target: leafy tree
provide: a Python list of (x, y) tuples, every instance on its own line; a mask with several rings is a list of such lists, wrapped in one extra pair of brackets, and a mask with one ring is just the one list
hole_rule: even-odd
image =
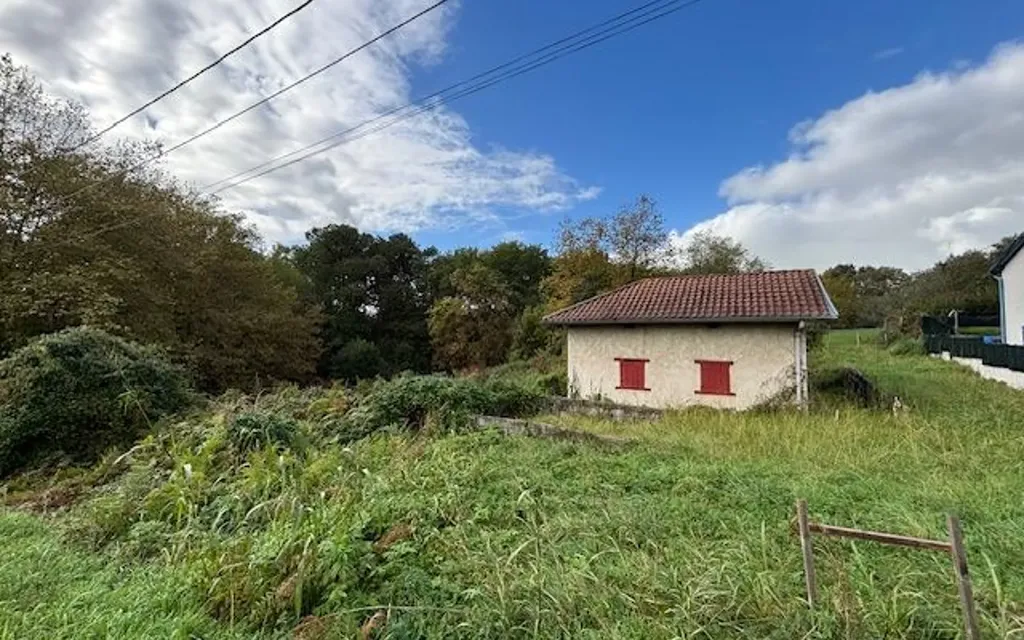
[(663, 220), (653, 199), (641, 194), (633, 204), (624, 207), (612, 218), (587, 218), (574, 222), (566, 220), (561, 224), (557, 245), (557, 256), (552, 262), (550, 274), (542, 283), (546, 309), (551, 311), (576, 303), (637, 279), (655, 274), (672, 253)]
[(854, 278), (846, 272), (833, 268), (822, 274), (822, 281), (839, 313), (840, 318), (834, 326), (838, 328), (850, 328), (858, 326), (858, 320), (860, 316), (860, 299), (857, 294)]
[[(893, 267), (855, 266), (851, 264), (843, 264), (832, 267), (823, 273), (823, 278), (831, 293), (834, 289), (838, 292), (833, 295), (833, 299), (839, 308), (841, 316), (838, 326), (848, 327), (881, 326), (887, 317), (903, 308), (902, 298), (911, 277), (905, 271)], [(845, 283), (849, 283), (850, 291), (844, 288)]]
[(339, 376), (347, 381), (352, 382), (362, 379), (370, 379), (380, 375), (387, 369), (387, 364), (381, 354), (377, 345), (363, 338), (355, 338), (345, 343), (340, 349), (331, 352), (330, 371), (340, 372)]
[(863, 266), (856, 269), (855, 281), (858, 295), (874, 298), (881, 298), (898, 290), (908, 282), (911, 277), (904, 270), (893, 267), (885, 267)]
[(510, 299), (510, 291), (497, 272), (478, 262), (455, 272), (452, 277), (454, 295), (442, 298), (435, 303), (430, 312), (429, 325), (436, 364), (447, 370), (456, 370), (485, 367), (502, 363), (506, 360), (510, 344), (514, 314)]
[(388, 376), (403, 370), (426, 371), (430, 366), (430, 342), (426, 321), (429, 304), (427, 255), (407, 236), (399, 234), (386, 238), (379, 238), (346, 225), (330, 225), (307, 232), (308, 245), (291, 249), (289, 253), (296, 266), (309, 280), (312, 297), (321, 305), (324, 315), (322, 330), (325, 347), (320, 364), (321, 375), (352, 381), (359, 378), (381, 375)]
[(384, 375), (392, 375), (404, 371), (426, 372), (431, 368), (430, 338), (427, 323), (427, 315), (431, 301), (427, 280), (429, 271), (428, 254), (422, 250), (405, 234), (395, 234), (379, 242), (377, 251), (379, 270), (375, 276), (376, 306), (373, 339), (380, 349), (385, 364)]
[(6, 57), (0, 60), (0, 349), (10, 350), (39, 335), (82, 324), (94, 325), (142, 342), (163, 344), (175, 358), (194, 367), (202, 387), (214, 391), (230, 386), (254, 387), (260, 381), (274, 379), (305, 380), (317, 353), (316, 310), (302, 304), (297, 291), (279, 276), (281, 270), (259, 252), (259, 238), (236, 216), (226, 215), (212, 202), (188, 193), (153, 169), (125, 170), (155, 151), (153, 144), (92, 145), (69, 152), (92, 133), (81, 106), (48, 98), (36, 80)]
[(990, 275), (989, 271), (993, 256), (991, 251), (974, 250), (942, 260), (931, 268), (915, 275), (909, 285), (905, 296), (907, 309), (920, 313), (943, 314), (953, 310), (981, 314), (995, 314), (999, 312), (997, 284)]
[[(430, 286), (436, 300), (432, 313), (432, 342), (435, 353), (435, 362), (440, 366), (451, 369), (479, 366), (485, 361), (501, 362), (508, 351), (508, 344), (520, 336), (516, 326), (529, 314), (536, 317), (537, 330), (542, 334), (548, 330), (539, 324), (540, 311), (529, 312), (542, 303), (542, 283), (551, 270), (551, 260), (543, 247), (511, 241), (498, 244), (488, 249), (462, 248), (434, 257), (430, 266)], [(493, 301), (480, 298), (489, 290), (501, 302), (502, 310), (495, 314), (499, 322), (486, 335), (477, 329), (485, 329), (476, 324), (481, 314), (473, 312), (480, 306), (493, 306)], [(484, 358), (477, 350), (477, 344), (491, 344), (499, 351)], [(457, 342), (453, 344), (444, 344), (449, 339)], [(518, 344), (528, 350), (534, 347)], [(499, 338), (499, 331), (507, 334)]]
[(538, 245), (529, 245), (519, 242), (503, 242), (478, 255), (484, 265), (499, 274), (509, 291), (509, 302), (515, 312), (520, 313), (530, 307), (538, 305), (541, 301), (541, 283), (551, 270), (551, 261), (546, 251)]
[(538, 305), (541, 300), (541, 283), (551, 270), (551, 259), (542, 247), (514, 241), (499, 243), (489, 249), (459, 248), (445, 254), (435, 256), (431, 262), (429, 279), (434, 299), (449, 297), (456, 294), (452, 278), (456, 271), (467, 269), (478, 263), (495, 272), (508, 289), (509, 301), (516, 313), (520, 313), (528, 307)]
[(481, 261), (481, 253), (479, 249), (472, 247), (462, 247), (446, 253), (434, 253), (429, 259), (429, 268), (428, 279), (431, 299), (435, 300), (456, 295), (452, 277), (458, 269), (467, 269)]
[(629, 282), (648, 274), (652, 268), (666, 260), (670, 251), (668, 235), (664, 227), (664, 221), (654, 200), (646, 195), (640, 195), (633, 204), (622, 208), (613, 219), (609, 231), (609, 241), (611, 252), (625, 269), (625, 280)]
[(559, 254), (571, 252), (598, 251), (605, 253), (610, 253), (610, 236), (609, 221), (601, 218), (585, 218), (577, 221), (563, 220), (559, 228), (557, 246)]
[(685, 274), (730, 274), (763, 271), (768, 268), (765, 262), (753, 254), (739, 242), (727, 237), (715, 235), (708, 231), (699, 231), (694, 234), (683, 250), (682, 255)]
[[(145, 233), (139, 233), (133, 218), (124, 219), (122, 227), (88, 225), (88, 216), (64, 215), (46, 223), (18, 248), (18, 267), (0, 275), (5, 334), (14, 346), (33, 336), (80, 324), (92, 324), (140, 341), (163, 344), (180, 361), (190, 365), (203, 389), (217, 391), (230, 387), (252, 388), (268, 380), (307, 380), (318, 350), (316, 310), (302, 304), (296, 291), (280, 278), (282, 271), (257, 251), (258, 239), (235, 218), (219, 215), (201, 203), (177, 201), (178, 207), (152, 210), (147, 214)], [(120, 194), (130, 196), (131, 186), (119, 189)], [(178, 199), (167, 193), (164, 205)]]
[(317, 334), (320, 317), (318, 310), (303, 301), (291, 284), (296, 276), (257, 252), (258, 239), (252, 232), (241, 228), (238, 220), (220, 216), (211, 216), (204, 225), (192, 231), (203, 236), (189, 234), (178, 245), (187, 264), (176, 264), (176, 273), (169, 274), (180, 282), (169, 286), (172, 307), (168, 316), (174, 323), (164, 342), (173, 346), (185, 360), (192, 363), (204, 388), (215, 391), (229, 388), (254, 389), (271, 380), (308, 381), (313, 373), (320, 346)]
[(555, 330), (543, 324), (543, 318), (545, 314), (545, 307), (537, 306), (525, 310), (516, 320), (513, 330), (511, 349), (511, 359), (518, 360), (527, 360), (541, 353), (559, 351), (563, 343), (562, 336)]
[(595, 247), (561, 252), (553, 262), (552, 272), (542, 283), (546, 309), (550, 312), (566, 307), (614, 288), (620, 281), (620, 271), (607, 254)]

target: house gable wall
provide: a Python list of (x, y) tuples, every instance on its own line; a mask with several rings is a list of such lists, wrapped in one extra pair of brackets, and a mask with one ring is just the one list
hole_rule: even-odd
[[(692, 325), (576, 326), (568, 329), (568, 373), (571, 392), (583, 398), (602, 398), (621, 404), (667, 408), (701, 404), (720, 408), (745, 409), (771, 399), (794, 386), (794, 375), (796, 344), (795, 336), (796, 324), (725, 324), (720, 326)], [(697, 394), (701, 384), (699, 360), (733, 362), (730, 372), (732, 396)], [(619, 389), (619, 364), (615, 358), (648, 360), (645, 375), (647, 390)]]
[(1007, 344), (1024, 345), (1024, 251), (1020, 251), (1003, 269), (1002, 276), (1001, 294), (1003, 298), (1001, 304), (1003, 316), (1002, 321), (1005, 333), (1004, 338)]

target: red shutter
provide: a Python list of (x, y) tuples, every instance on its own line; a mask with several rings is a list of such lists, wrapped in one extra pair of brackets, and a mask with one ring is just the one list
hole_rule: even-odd
[(620, 389), (643, 390), (649, 390), (646, 385), (645, 374), (645, 367), (647, 360), (639, 359), (630, 359), (616, 358), (619, 363), (620, 375), (620, 382), (617, 388)]
[(726, 361), (714, 361), (698, 360), (697, 363), (700, 367), (701, 379), (701, 388), (696, 392), (700, 394), (723, 395), (734, 395), (731, 390), (731, 384), (730, 373), (732, 362)]

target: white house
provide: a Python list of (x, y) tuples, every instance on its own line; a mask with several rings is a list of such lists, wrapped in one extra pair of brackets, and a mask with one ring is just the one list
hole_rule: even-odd
[(568, 328), (568, 370), (570, 393), (585, 398), (598, 398), (624, 404), (664, 408), (699, 404), (731, 409), (746, 409), (790, 391), (799, 404), (807, 400), (807, 361), (806, 320), (833, 320), (839, 316), (819, 277), (811, 269), (727, 275), (672, 276), (643, 279), (546, 316), (545, 322)]
[(999, 286), (1001, 329), (1002, 340), (1005, 344), (1024, 345), (1024, 232), (1002, 254), (992, 268), (992, 275), (997, 279)]

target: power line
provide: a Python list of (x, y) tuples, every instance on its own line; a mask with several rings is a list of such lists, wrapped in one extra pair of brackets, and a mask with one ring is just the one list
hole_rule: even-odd
[[(468, 96), (494, 85), (548, 64), (562, 57), (590, 47), (688, 7), (698, 4), (701, 0), (654, 0), (515, 58), (507, 62), (413, 102), (391, 110), (339, 133), (209, 185), (217, 185), (317, 147), (410, 107), (420, 105), (417, 109), (369, 129), (350, 139), (346, 139), (218, 189), (216, 193), (302, 161), (314, 155), (325, 152), (342, 144), (356, 140), (457, 99)], [(136, 223), (146, 216), (138, 216), (128, 220), (96, 230), (84, 239), (98, 236), (108, 231), (126, 227)], [(472, 84), (463, 90), (434, 102), (428, 102), (452, 89)], [(554, 50), (537, 59), (536, 54)], [(494, 73), (501, 70), (506, 70), (499, 74)]]
[(313, 0), (304, 0), (306, 1), (291, 10), (260, 31), (252, 35), (242, 42), (187, 78), (117, 120), (102, 130), (94, 134), (68, 151), (75, 151), (91, 143), (151, 106), (175, 92), (220, 64), (228, 58), (278, 26), (288, 19), (312, 4)]
[[(453, 90), (490, 76), (501, 70), (506, 69), (546, 51), (556, 48), (616, 22), (623, 24), (622, 19), (658, 5), (666, 6), (681, 0), (653, 0), (633, 9), (576, 32), (570, 35), (521, 55), (469, 78), (451, 85), (433, 93), (385, 112), (349, 128), (301, 148), (204, 186), (200, 190), (204, 191), (235, 179), (316, 147), (328, 141), (351, 133), (367, 125), (390, 116), (414, 106), (424, 104)], [(214, 192), (218, 192), (236, 185), (230, 185)]]
[[(696, 4), (702, 0), (655, 0), (516, 58), (496, 67), (434, 93), (396, 108), (299, 149), (205, 186), (205, 190), (254, 172), (258, 173), (218, 188), (212, 193), (218, 193), (270, 173), (293, 165), (347, 143), (355, 141), (411, 118), (543, 66), (574, 53)], [(369, 125), (379, 122), (411, 107), (417, 108), (351, 137), (346, 137)], [(516, 64), (552, 49), (550, 53), (515, 67)], [(281, 165), (259, 170), (296, 155), (300, 156)], [(442, 95), (466, 85), (470, 86), (451, 95)], [(332, 141), (336, 141), (321, 149), (304, 153)], [(488, 79), (484, 79), (503, 69), (508, 70)]]
[(159, 152), (125, 169), (114, 173), (98, 182), (92, 183), (72, 193), (68, 197), (72, 197), (141, 168), (156, 160), (168, 155), (215, 131), (230, 122), (317, 76), (357, 53), (367, 48), (434, 10), (445, 4), (450, 0), (438, 0), (438, 1), (410, 17), (382, 32), (376, 36), (296, 81), (233, 114), (202, 131), (167, 149)]

